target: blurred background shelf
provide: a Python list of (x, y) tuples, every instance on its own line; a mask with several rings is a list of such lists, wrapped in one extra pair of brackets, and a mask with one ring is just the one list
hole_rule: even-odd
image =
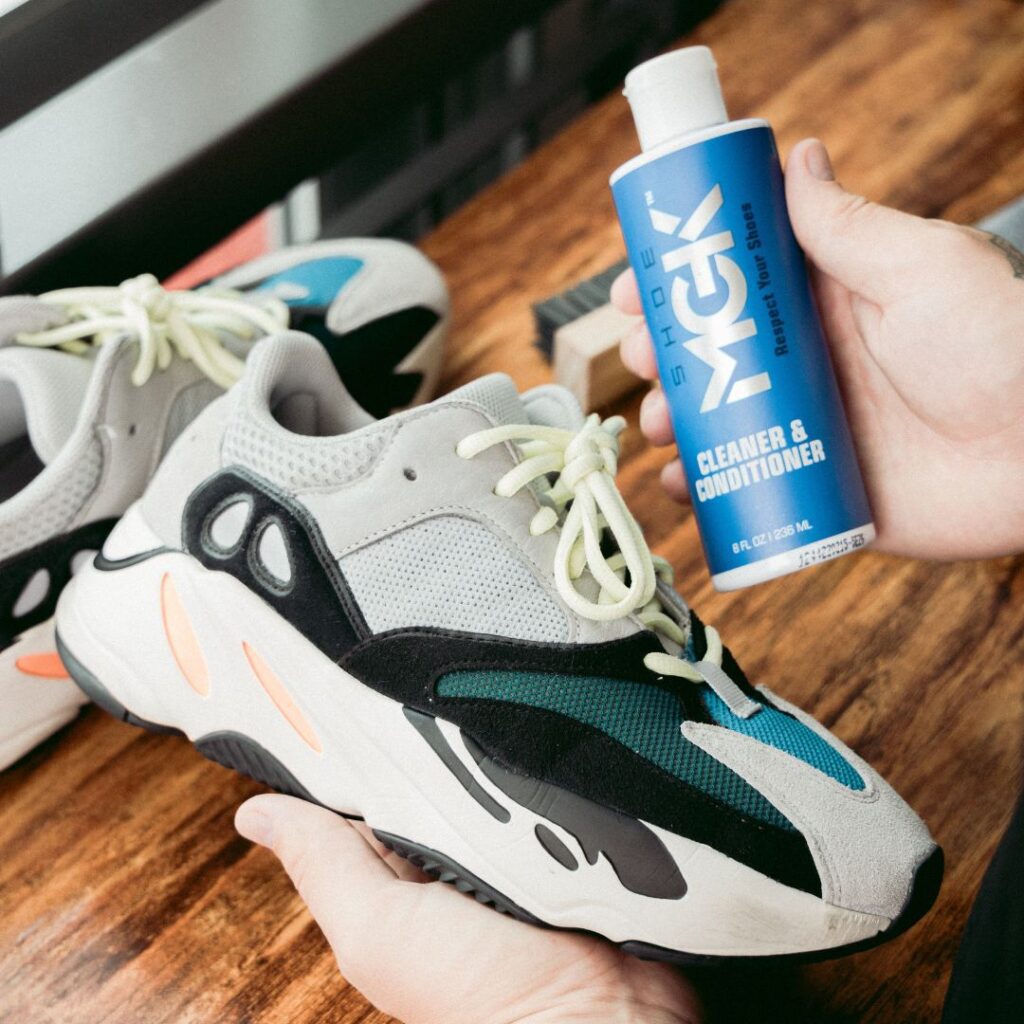
[(712, 0), (521, 0), (509, 5), (472, 0), (132, 0), (23, 0), (0, 18), (0, 291), (37, 291), (56, 286), (117, 281), (146, 269), (165, 278), (267, 208), (266, 245), (305, 241), (322, 234), (418, 237), (618, 83), (629, 66), (667, 44), (718, 5)]

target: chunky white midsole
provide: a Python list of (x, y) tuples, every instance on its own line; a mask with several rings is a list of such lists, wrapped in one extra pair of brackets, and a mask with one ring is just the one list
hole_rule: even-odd
[(28, 630), (10, 646), (0, 652), (0, 770), (6, 768), (73, 719), (88, 699), (69, 678), (47, 678), (31, 674), (18, 667), (20, 662), (32, 655), (45, 655), (55, 652), (54, 626), (52, 618)]
[[(241, 734), (274, 755), (316, 800), (341, 812), (362, 816), (373, 827), (442, 853), (547, 924), (593, 930), (617, 942), (638, 941), (692, 954), (737, 956), (794, 953), (834, 948), (874, 936), (891, 922), (885, 918), (833, 907), (812, 895), (781, 884), (707, 846), (650, 825), (676, 860), (688, 888), (681, 899), (655, 899), (625, 890), (605, 856), (588, 865), (577, 840), (560, 826), (509, 800), (479, 769), (452, 723), (439, 723), (452, 749), (481, 786), (513, 815), (507, 824), (496, 820), (469, 794), (405, 717), (401, 704), (374, 691), (343, 671), (243, 584), (225, 573), (209, 571), (187, 554), (159, 553), (133, 566), (106, 573), (91, 566), (80, 572), (61, 596), (57, 619), (63, 645), (119, 703), (144, 720), (181, 729), (194, 741), (221, 732)], [(190, 621), (208, 669), (209, 689), (205, 697), (188, 684), (170, 649), (162, 620), (160, 592), (168, 574)], [(319, 742), (312, 745), (280, 710), (257, 679), (242, 644), (251, 646), (280, 680)], [(556, 863), (535, 839), (538, 822), (556, 834), (575, 856), (580, 867), (571, 871)]]

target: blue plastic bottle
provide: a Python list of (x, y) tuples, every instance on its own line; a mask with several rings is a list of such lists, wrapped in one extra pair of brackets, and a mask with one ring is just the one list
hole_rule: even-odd
[(787, 215), (780, 164), (771, 127), (761, 119), (728, 121), (711, 52), (704, 46), (670, 52), (636, 67), (625, 81), (643, 152), (614, 171), (611, 185), (631, 264), (635, 270), (682, 461), (714, 586), (721, 591), (741, 588), (852, 552), (874, 539), (872, 517), (804, 263)]

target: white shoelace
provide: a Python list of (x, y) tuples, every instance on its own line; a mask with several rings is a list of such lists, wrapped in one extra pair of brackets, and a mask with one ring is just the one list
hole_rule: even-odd
[[(681, 647), (687, 642), (686, 633), (665, 609), (656, 591), (659, 578), (671, 587), (674, 573), (669, 563), (651, 553), (640, 528), (615, 485), (620, 434), (626, 425), (621, 416), (602, 421), (592, 413), (578, 432), (535, 424), (500, 426), (473, 433), (462, 440), (455, 449), (460, 457), (469, 459), (498, 444), (513, 442), (524, 458), (496, 482), (495, 494), (509, 498), (535, 481), (543, 481), (541, 494), (544, 504), (533, 517), (529, 530), (537, 536), (561, 525), (554, 566), (555, 582), (560, 596), (575, 613), (595, 621), (610, 621), (635, 613), (640, 622)], [(708, 684), (735, 714), (746, 719), (760, 709), (721, 668), (722, 644), (716, 629), (706, 625), (706, 653), (697, 663), (662, 652), (651, 652), (644, 656), (644, 665), (655, 674)], [(599, 585), (598, 601), (590, 601), (573, 584), (587, 568)], [(618, 550), (608, 558), (601, 549), (603, 530), (608, 529)], [(554, 484), (548, 487), (549, 474), (559, 474)]]
[(80, 355), (125, 333), (139, 339), (140, 354), (132, 375), (132, 384), (143, 386), (157, 370), (166, 370), (175, 355), (195, 363), (198, 369), (213, 382), (226, 389), (238, 379), (245, 363), (225, 347), (218, 333), (224, 330), (245, 341), (288, 328), (289, 314), (286, 304), (271, 296), (254, 296), (226, 290), (166, 291), (152, 274), (146, 274), (128, 280), (116, 287), (84, 287), (55, 290), (37, 297), (42, 302), (63, 307), (69, 317), (66, 324), (42, 331), (20, 334), (14, 339), (17, 344), (34, 347), (56, 347)]

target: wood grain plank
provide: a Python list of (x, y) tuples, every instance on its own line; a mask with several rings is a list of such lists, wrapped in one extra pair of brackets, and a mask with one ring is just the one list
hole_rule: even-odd
[[(692, 516), (673, 505), (658, 487), (658, 472), (669, 456), (647, 449), (634, 428), (625, 437), (621, 484), (656, 550), (673, 563), (682, 591), (726, 636), (752, 675), (813, 712), (875, 764), (927, 819), (947, 851), (947, 880), (935, 911), (905, 938), (850, 960), (797, 969), (768, 966), (695, 974), (719, 1020), (904, 1023), (937, 1020), (949, 966), (974, 894), (1020, 786), (1024, 641), (1024, 558), (954, 566), (913, 562), (870, 553), (735, 594), (717, 595), (709, 585)], [(203, 760), (180, 740), (137, 733), (92, 710), (0, 778), (0, 1021), (80, 1023), (386, 1022), (344, 983), (322, 938), (273, 859), (235, 836), (233, 809), (259, 787)], [(1024, 192), (1024, 7), (1006, 0), (853, 0), (841, 3), (733, 0), (689, 38), (715, 47), (732, 116), (764, 115), (774, 122), (783, 151), (809, 133), (829, 142), (840, 176), (853, 189), (922, 214), (972, 221)], [(533, 348), (530, 304), (613, 262), (624, 253), (607, 188), (607, 173), (636, 150), (626, 103), (617, 94), (595, 106), (519, 168), (451, 216), (423, 245), (448, 275), (455, 301), (455, 329), (445, 381), (450, 388), (488, 371), (507, 370), (522, 388), (549, 380), (549, 368)], [(639, 395), (617, 406), (635, 424)]]

